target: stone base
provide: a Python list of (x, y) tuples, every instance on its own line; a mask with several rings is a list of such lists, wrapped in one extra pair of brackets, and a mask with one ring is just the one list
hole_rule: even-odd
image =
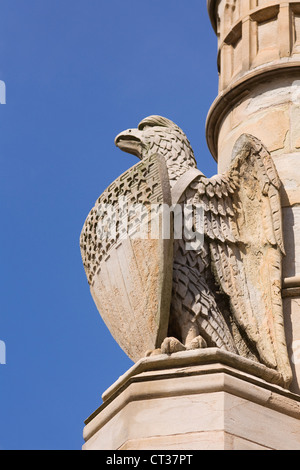
[(84, 436), (85, 442), (83, 450), (151, 450), (255, 450), (259, 449), (300, 450), (300, 396), (292, 393), (277, 385), (278, 377), (273, 371), (253, 362), (214, 348), (209, 349), (177, 353), (170, 356), (163, 355), (142, 359), (137, 363), (103, 394), (103, 404), (85, 421)]

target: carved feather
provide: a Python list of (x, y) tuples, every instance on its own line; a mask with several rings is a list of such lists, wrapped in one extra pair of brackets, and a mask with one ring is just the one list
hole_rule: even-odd
[[(281, 274), (281, 258), (284, 251), (282, 229), (280, 195), (279, 196), (280, 181), (270, 154), (259, 140), (249, 135), (243, 135), (238, 141), (234, 149), (232, 162), (227, 172), (218, 179), (213, 176), (214, 185), (208, 178), (206, 196), (210, 201), (204, 200), (204, 229), (210, 244), (212, 267), (217, 282), (223, 291), (228, 296), (234, 321), (244, 334), (249, 344), (261, 362), (279, 371), (286, 385), (290, 383), (291, 371), (286, 347), (280, 286)], [(222, 191), (222, 197), (218, 206), (214, 203)]]

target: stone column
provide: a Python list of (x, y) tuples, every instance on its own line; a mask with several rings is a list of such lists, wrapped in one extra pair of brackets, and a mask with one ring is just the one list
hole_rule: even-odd
[(300, 2), (293, 0), (208, 0), (208, 9), (212, 24), (218, 38), (219, 93), (210, 110), (207, 119), (207, 140), (211, 153), (217, 161), (219, 172), (223, 172), (230, 165), (232, 149), (239, 136), (244, 133), (252, 134), (263, 142), (271, 153), (282, 182), (282, 204), (286, 255), (283, 264), (283, 288), (284, 308), (288, 345), (293, 371), (295, 376), (291, 390), (300, 394)]

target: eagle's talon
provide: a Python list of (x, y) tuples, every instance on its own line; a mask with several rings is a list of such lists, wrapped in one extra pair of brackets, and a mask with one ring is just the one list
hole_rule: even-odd
[(147, 350), (145, 354), (145, 357), (149, 357), (157, 355), (161, 355), (162, 353), (161, 349), (159, 348), (152, 350)]
[(163, 354), (170, 354), (186, 350), (186, 347), (177, 339), (173, 337), (166, 337), (161, 346), (161, 350)]
[(196, 337), (188, 344), (187, 349), (188, 350), (200, 349), (207, 348), (207, 344), (203, 337), (199, 335), (199, 336)]

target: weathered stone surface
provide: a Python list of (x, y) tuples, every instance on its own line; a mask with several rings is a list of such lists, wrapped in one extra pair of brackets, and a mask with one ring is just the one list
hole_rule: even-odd
[(86, 422), (84, 433), (85, 443), (82, 449), (118, 449), (122, 450), (153, 449), (240, 449), (244, 450), (249, 449), (300, 449), (300, 405), (298, 397), (275, 385), (271, 385), (258, 376), (264, 373), (270, 373), (269, 369), (229, 353), (207, 349), (143, 359), (134, 366), (111, 387), (104, 395), (104, 403)]
[(293, 113), (297, 114), (297, 108), (290, 102), (294, 88), (294, 78), (289, 81), (285, 80), (274, 80), (270, 83), (266, 83), (260, 86), (259, 81), (251, 93), (249, 90), (245, 99), (238, 103), (230, 110), (220, 126), (218, 140), (218, 155), (219, 171), (224, 172), (230, 163), (230, 150), (239, 136), (244, 133), (248, 133), (253, 135), (262, 140), (274, 158), (284, 152), (291, 153), (296, 150), (295, 144), (296, 134), (296, 128), (293, 132), (293, 138), (291, 143), (291, 130), (292, 122), (296, 122), (293, 118)]
[(285, 237), (286, 255), (283, 260), (283, 278), (288, 278), (293, 277), (299, 275), (300, 271), (300, 241), (299, 237), (300, 233), (300, 205), (296, 204), (291, 207), (285, 207), (283, 210), (283, 226), (290, 229), (285, 231)]
[(253, 69), (258, 69), (274, 63), (279, 64), (285, 61), (298, 60), (300, 48), (300, 11), (299, 2), (291, 0), (289, 2), (281, 0), (276, 1), (270, 0), (257, 1), (253, 0), (208, 0), (208, 7), (213, 26), (218, 36), (218, 55), (220, 66), (220, 92), (231, 86), (232, 82), (246, 75)]
[[(290, 388), (300, 396), (300, 317), (299, 313), (300, 309), (300, 287), (295, 288), (288, 288), (284, 290), (284, 297), (283, 301), (285, 316), (286, 333), (288, 350), (291, 361), (290, 360), (293, 374), (293, 380)], [(299, 286), (299, 277), (296, 282)]]

